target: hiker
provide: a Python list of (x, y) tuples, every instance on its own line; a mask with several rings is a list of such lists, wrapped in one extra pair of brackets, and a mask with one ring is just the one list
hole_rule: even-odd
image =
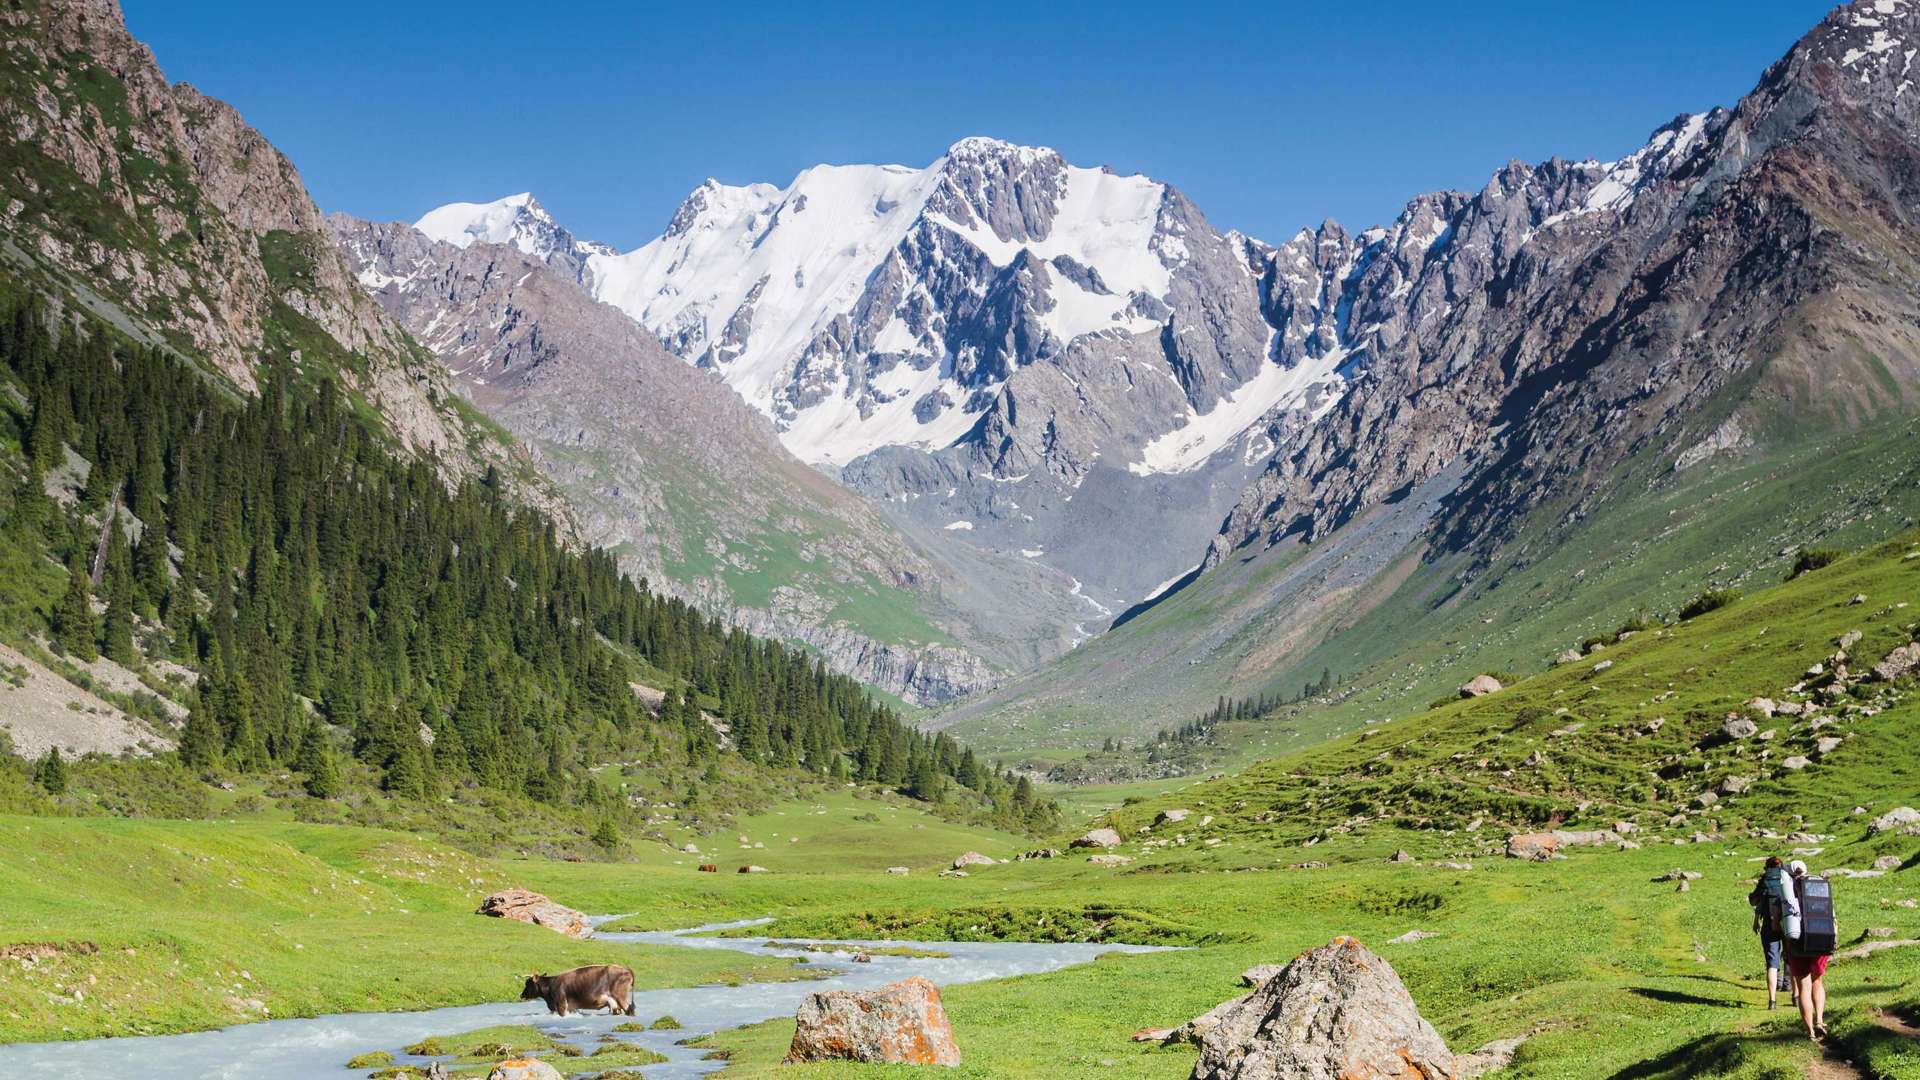
[[(1827, 1037), (1828, 1031), (1824, 1022), (1825, 1002), (1824, 976), (1829, 963), (1832, 944), (1831, 902), (1822, 879), (1810, 878), (1805, 861), (1797, 859), (1789, 863), (1790, 891), (1795, 900), (1798, 917), (1788, 927), (1787, 963), (1794, 982), (1797, 1004), (1809, 1039), (1818, 1042)], [(1819, 893), (1828, 896), (1824, 932), (1816, 935), (1808, 924), (1810, 884), (1820, 883)]]
[(1771, 855), (1766, 861), (1764, 872), (1747, 899), (1753, 911), (1754, 930), (1759, 935), (1764, 959), (1768, 1011), (1777, 1008), (1777, 992), (1790, 989), (1784, 959), (1785, 933), (1783, 923), (1786, 912), (1790, 907), (1797, 916), (1797, 900), (1789, 886), (1783, 859)]

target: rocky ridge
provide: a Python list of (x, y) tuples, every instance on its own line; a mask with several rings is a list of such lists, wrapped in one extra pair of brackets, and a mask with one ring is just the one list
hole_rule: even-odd
[[(1034, 663), (1065, 645), (1063, 608), (1078, 601), (979, 612), (968, 607), (944, 562), (937, 566), (868, 503), (790, 456), (770, 425), (716, 377), (671, 357), (645, 329), (582, 290), (552, 232), (534, 227), (549, 219), (531, 199), (502, 224), (464, 237), (464, 244), (438, 241), (401, 223), (375, 224), (337, 215), (329, 223), (361, 286), (444, 363), (463, 392), (527, 446), (542, 470), (568, 495), (586, 540), (615, 549), (631, 571), (761, 637), (806, 642), (838, 670), (922, 705), (992, 686), (1006, 668)], [(860, 602), (929, 614), (919, 637), (880, 638), (841, 611)], [(969, 627), (991, 621), (1029, 644), (987, 640), (985, 656), (970, 646)], [(1064, 595), (1069, 585), (1056, 578), (1051, 590)]]

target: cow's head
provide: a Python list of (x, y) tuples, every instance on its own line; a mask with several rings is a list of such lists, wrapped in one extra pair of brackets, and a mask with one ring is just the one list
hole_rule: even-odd
[(544, 997), (548, 986), (549, 976), (538, 974), (530, 974), (527, 978), (522, 991), (521, 1000), (530, 1000)]

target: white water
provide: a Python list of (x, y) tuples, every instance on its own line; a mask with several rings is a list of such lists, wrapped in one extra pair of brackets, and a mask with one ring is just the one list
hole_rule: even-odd
[[(400, 1049), (431, 1035), (451, 1035), (498, 1024), (528, 1024), (589, 1051), (626, 1016), (577, 1015), (564, 1019), (550, 1016), (538, 1001), (479, 1005), (416, 1012), (339, 1014), (311, 1019), (274, 1020), (199, 1033), (0, 1046), (0, 1077), (56, 1076), (71, 1080), (334, 1080), (365, 1076), (368, 1070), (347, 1070), (346, 1060), (380, 1048), (394, 1053), (396, 1063), (424, 1064), (430, 1059), (407, 1056)], [(918, 974), (942, 986), (1049, 971), (1088, 962), (1105, 953), (1154, 951), (1150, 946), (1026, 943), (902, 943), (950, 953), (944, 960), (873, 956), (871, 964), (852, 964), (847, 956), (765, 948), (766, 938), (716, 938), (688, 936), (703, 931), (755, 924), (735, 923), (677, 931), (596, 934), (596, 940), (730, 950), (757, 955), (798, 955), (837, 973), (819, 980), (641, 991), (634, 995), (636, 1019), (650, 1024), (665, 1014), (677, 1018), (682, 1029), (615, 1036), (664, 1054), (671, 1060), (638, 1070), (648, 1080), (697, 1077), (724, 1069), (725, 1062), (701, 1060), (705, 1051), (676, 1044), (703, 1034), (790, 1015), (807, 994), (829, 989), (867, 989)], [(519, 973), (502, 972), (503, 982), (519, 982)], [(887, 942), (848, 942), (878, 948)]]

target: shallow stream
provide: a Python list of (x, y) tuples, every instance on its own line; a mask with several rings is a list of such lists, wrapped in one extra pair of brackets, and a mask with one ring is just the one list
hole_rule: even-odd
[(634, 995), (635, 1017), (578, 1014), (564, 1019), (548, 1015), (541, 1001), (501, 1003), (407, 1012), (337, 1014), (318, 1018), (273, 1020), (198, 1033), (60, 1042), (0, 1045), (0, 1077), (54, 1076), (75, 1080), (346, 1080), (369, 1070), (347, 1070), (344, 1062), (367, 1051), (389, 1050), (398, 1064), (428, 1062), (401, 1050), (431, 1035), (446, 1036), (502, 1024), (531, 1024), (554, 1037), (592, 1051), (612, 1028), (633, 1018), (649, 1024), (667, 1014), (680, 1021), (681, 1029), (615, 1035), (667, 1056), (670, 1060), (637, 1071), (648, 1080), (668, 1080), (705, 1075), (723, 1069), (726, 1062), (702, 1060), (706, 1051), (677, 1044), (707, 1033), (792, 1015), (803, 997), (820, 990), (872, 988), (916, 974), (943, 986), (1049, 971), (1089, 962), (1104, 953), (1154, 951), (1151, 947), (1103, 944), (883, 942), (833, 941), (874, 949), (897, 943), (950, 954), (944, 958), (914, 958), (873, 955), (870, 963), (851, 963), (851, 955), (766, 948), (766, 937), (694, 937), (706, 931), (756, 925), (738, 922), (678, 931), (595, 934), (598, 940), (729, 950), (758, 955), (796, 955), (833, 973), (823, 979), (639, 991)]

